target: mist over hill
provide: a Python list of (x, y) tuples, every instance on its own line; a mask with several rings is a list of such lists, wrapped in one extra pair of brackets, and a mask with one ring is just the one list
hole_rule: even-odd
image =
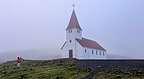
[(24, 51), (10, 52), (0, 53), (0, 62), (4, 62), (14, 60), (16, 60), (16, 57), (19, 56), (23, 58), (23, 59), (36, 60), (45, 60), (56, 59), (61, 57), (60, 54), (61, 53), (52, 52), (54, 53), (49, 52), (49, 50), (28, 50)]

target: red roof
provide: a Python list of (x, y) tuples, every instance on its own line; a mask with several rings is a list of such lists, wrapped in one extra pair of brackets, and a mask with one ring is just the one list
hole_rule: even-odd
[(84, 38), (81, 39), (76, 39), (80, 44), (81, 45), (84, 47), (97, 49), (100, 50), (107, 51), (95, 41)]
[(73, 10), (72, 15), (70, 19), (70, 21), (68, 27), (67, 26), (66, 30), (74, 28), (78, 28), (78, 29), (82, 30), (77, 19), (75, 12), (75, 10)]

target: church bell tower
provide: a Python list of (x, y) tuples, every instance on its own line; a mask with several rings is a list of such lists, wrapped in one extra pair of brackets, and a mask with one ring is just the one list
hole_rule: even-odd
[(67, 28), (66, 29), (66, 39), (67, 41), (71, 41), (77, 39), (82, 39), (82, 30), (77, 19), (76, 15), (75, 10), (73, 10), (70, 20), (70, 21)]

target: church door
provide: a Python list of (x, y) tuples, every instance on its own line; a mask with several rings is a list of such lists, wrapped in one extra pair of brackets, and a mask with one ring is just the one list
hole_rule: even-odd
[(69, 58), (73, 58), (73, 50), (69, 50)]

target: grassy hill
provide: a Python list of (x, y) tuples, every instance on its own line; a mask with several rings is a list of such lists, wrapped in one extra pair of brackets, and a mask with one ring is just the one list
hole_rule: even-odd
[(17, 70), (16, 65), (14, 61), (8, 62), (4, 64), (0, 65), (0, 79), (76, 79), (78, 76), (78, 78), (83, 77), (87, 74), (86, 72), (88, 71), (83, 71), (85, 70), (79, 72), (79, 75), (78, 73), (77, 75), (78, 71), (72, 61), (68, 60), (60, 60), (44, 61), (34, 61), (26, 60), (28, 61), (24, 61), (20, 69), (18, 69)]
[(65, 59), (61, 59), (59, 60), (51, 60), (47, 61), (37, 60), (38, 61), (27, 60), (23, 62), (21, 67), (20, 69), (16, 68), (16, 66), (15, 61), (8, 62), (0, 65), (0, 79), (84, 79), (84, 77), (88, 76), (93, 75), (92, 78), (95, 79), (144, 79), (144, 72), (136, 71), (127, 72), (123, 72), (119, 70), (103, 71), (105, 70), (95, 72), (93, 73), (89, 70), (88, 69), (78, 70), (73, 62), (73, 60)]

